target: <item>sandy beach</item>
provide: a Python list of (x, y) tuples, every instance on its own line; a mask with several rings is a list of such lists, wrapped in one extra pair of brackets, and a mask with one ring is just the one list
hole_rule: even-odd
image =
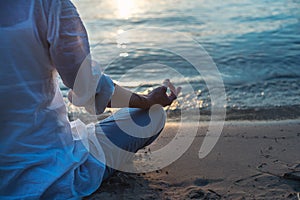
[[(102, 184), (100, 188), (93, 194), (85, 199), (190, 199), (293, 199), (298, 200), (300, 191), (300, 120), (293, 120), (291, 121), (242, 121), (226, 122), (221, 136), (217, 144), (208, 156), (203, 159), (198, 159), (198, 152), (208, 127), (206, 123), (200, 125), (195, 140), (188, 150), (182, 157), (163, 169), (151, 173), (135, 174), (125, 173), (119, 172)], [(149, 153), (149, 149), (157, 149), (167, 144), (177, 131), (179, 125), (175, 123), (168, 123), (163, 132), (156, 142), (140, 152), (140, 154), (144, 154)], [(192, 124), (184, 124), (187, 136), (189, 135), (189, 128), (194, 125)]]

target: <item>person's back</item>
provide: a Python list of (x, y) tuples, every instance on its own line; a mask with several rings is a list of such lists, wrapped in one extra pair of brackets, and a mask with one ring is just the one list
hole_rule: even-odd
[[(68, 198), (82, 196), (89, 194), (97, 188), (101, 181), (101, 171), (105, 167), (91, 157), (81, 143), (73, 141), (64, 103), (54, 78), (56, 71), (52, 62), (49, 40), (55, 35), (58, 28), (55, 19), (60, 17), (57, 12), (64, 7), (73, 6), (67, 1), (56, 1), (14, 0), (14, 1), (0, 1), (0, 36), (1, 40), (0, 49), (0, 121), (0, 199), (12, 198), (25, 199), (52, 198)], [(82, 176), (86, 173), (94, 173), (88, 180)], [(87, 162), (89, 165), (80, 165)]]
[[(122, 169), (126, 160), (134, 153), (154, 141), (158, 136), (164, 127), (166, 116), (162, 106), (170, 105), (177, 97), (180, 87), (176, 89), (170, 81), (166, 80), (164, 86), (157, 87), (147, 95), (139, 95), (113, 83), (111, 78), (98, 70), (94, 73), (90, 55), (87, 33), (78, 14), (76, 9), (69, 0), (9, 0), (0, 2), (0, 141), (0, 199), (73, 199), (89, 195), (99, 187), (103, 179), (107, 178), (113, 174), (116, 169)], [(122, 109), (106, 119), (95, 124), (86, 125), (78, 119), (72, 122), (68, 122), (66, 108), (56, 80), (57, 72), (67, 87), (71, 89), (69, 94), (74, 94), (78, 101), (72, 101), (75, 105), (83, 106), (87, 109), (95, 110), (97, 114), (102, 113), (108, 105), (117, 105)], [(76, 89), (76, 83), (80, 85), (84, 90)], [(129, 127), (128, 131), (124, 131), (121, 127)], [(169, 86), (171, 94), (166, 93)]]

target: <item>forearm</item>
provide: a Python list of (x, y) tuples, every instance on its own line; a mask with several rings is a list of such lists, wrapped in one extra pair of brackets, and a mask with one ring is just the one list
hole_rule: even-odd
[[(161, 86), (154, 89), (148, 94), (144, 96), (145, 95), (141, 95), (131, 92), (131, 91), (124, 88), (115, 84), (115, 90), (110, 102), (107, 107), (117, 108), (126, 107), (138, 108), (147, 109), (156, 104), (158, 104), (164, 107), (167, 106), (171, 105), (172, 103), (177, 97), (181, 90), (181, 87), (175, 88), (173, 84), (172, 84), (168, 78), (164, 82), (164, 86)], [(167, 92), (167, 89), (169, 88), (171, 92), (168, 96)]]
[(146, 109), (151, 107), (150, 101), (145, 97), (145, 96), (134, 93), (116, 84), (115, 85), (115, 90), (110, 102), (109, 101), (108, 107), (115, 108), (129, 107), (134, 108), (141, 108)]

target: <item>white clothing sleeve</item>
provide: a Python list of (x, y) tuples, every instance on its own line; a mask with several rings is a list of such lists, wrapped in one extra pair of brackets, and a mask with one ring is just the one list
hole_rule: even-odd
[[(91, 66), (93, 62), (89, 62), (90, 56), (90, 49), (86, 30), (74, 5), (69, 1), (62, 1), (54, 0), (50, 7), (48, 21), (48, 26), (47, 39), (49, 43), (50, 53), (51, 58), (54, 65), (61, 77), (65, 85), (70, 88), (73, 89), (76, 99), (73, 98), (73, 104), (79, 106), (90, 107), (91, 102), (95, 102), (92, 110), (99, 114), (103, 112), (111, 98), (114, 90), (114, 85), (110, 77), (104, 74), (100, 70), (96, 70), (98, 74), (95, 74), (95, 70)], [(73, 87), (80, 86), (80, 89)]]

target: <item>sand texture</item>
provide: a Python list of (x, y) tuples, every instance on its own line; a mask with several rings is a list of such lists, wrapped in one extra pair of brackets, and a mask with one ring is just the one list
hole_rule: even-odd
[[(118, 172), (101, 186), (95, 193), (85, 199), (172, 199), (289, 199), (298, 200), (300, 191), (300, 121), (295, 120), (293, 121), (245, 122), (226, 122), (221, 137), (216, 145), (209, 155), (202, 159), (198, 159), (198, 152), (201, 145), (207, 129), (207, 124), (201, 124), (193, 143), (182, 157), (163, 169), (149, 173), (133, 174)], [(164, 131), (156, 142), (140, 152), (140, 154), (148, 154), (157, 149), (165, 145), (173, 138), (177, 131), (179, 124), (173, 123), (168, 123)], [(189, 135), (189, 130), (193, 124), (184, 124), (187, 138)]]

